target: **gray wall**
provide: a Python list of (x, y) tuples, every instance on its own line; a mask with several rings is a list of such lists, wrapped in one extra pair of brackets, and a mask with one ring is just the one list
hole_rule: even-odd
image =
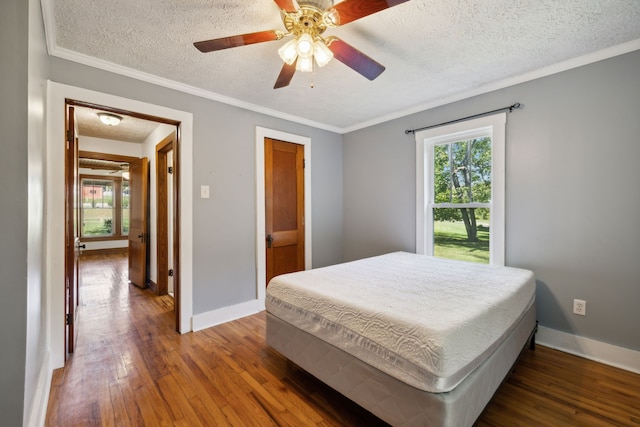
[(0, 212), (0, 262), (1, 279), (0, 318), (0, 341), (2, 348), (0, 356), (0, 411), (3, 425), (12, 426), (22, 425), (24, 403), (25, 377), (27, 279), (27, 189), (28, 69), (28, 2), (21, 0), (3, 0), (0, 4), (0, 107), (0, 128), (2, 132), (2, 154), (0, 158), (0, 198), (2, 205)]
[[(50, 80), (62, 83), (137, 100), (193, 113), (194, 132), (193, 163), (194, 202), (193, 211), (182, 214), (193, 215), (194, 232), (193, 263), (193, 293), (194, 315), (255, 299), (256, 295), (255, 238), (256, 219), (255, 198), (255, 126), (261, 126), (312, 138), (311, 168), (313, 239), (313, 267), (322, 266), (342, 261), (342, 224), (343, 220), (342, 171), (342, 136), (337, 134), (282, 120), (161, 87), (57, 58), (50, 58)], [(199, 199), (199, 185), (210, 185), (211, 199)]]
[[(529, 268), (535, 272), (537, 280), (538, 318), (542, 326), (640, 351), (640, 228), (637, 223), (640, 219), (640, 167), (640, 51), (628, 54), (405, 117), (345, 135), (344, 146), (344, 254), (347, 261), (393, 250), (415, 251), (415, 145), (413, 136), (404, 134), (404, 130), (442, 122), (520, 102), (525, 108), (508, 115), (506, 150), (506, 265)], [(586, 318), (571, 314), (574, 297), (588, 301)]]

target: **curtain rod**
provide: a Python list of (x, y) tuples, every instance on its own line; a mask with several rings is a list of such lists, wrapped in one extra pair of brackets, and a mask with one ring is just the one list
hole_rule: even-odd
[(405, 130), (405, 134), (415, 134), (415, 132), (433, 128), (455, 123), (464, 121), (488, 115), (500, 112), (506, 111), (513, 112), (513, 110), (521, 108), (521, 104), (517, 102), (513, 104), (513, 105), (478, 114), (458, 119), (420, 128), (417, 129)]

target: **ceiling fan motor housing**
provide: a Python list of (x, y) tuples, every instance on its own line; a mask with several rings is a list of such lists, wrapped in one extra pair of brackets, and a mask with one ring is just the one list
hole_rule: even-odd
[(335, 23), (326, 18), (332, 14), (327, 14), (325, 11), (333, 6), (332, 0), (310, 0), (308, 1), (302, 1), (298, 2), (299, 10), (293, 13), (284, 12), (282, 17), (284, 25), (288, 33), (298, 36), (304, 33), (308, 33), (314, 39), (319, 36), (330, 26), (336, 26)]

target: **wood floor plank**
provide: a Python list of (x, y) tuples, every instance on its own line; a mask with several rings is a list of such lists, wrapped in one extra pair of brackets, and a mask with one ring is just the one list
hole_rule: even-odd
[(213, 425), (213, 418), (206, 414), (202, 414), (205, 419), (201, 418), (196, 412), (194, 407), (190, 404), (194, 397), (190, 398), (184, 394), (183, 390), (176, 381), (173, 375), (170, 374), (158, 380), (158, 385), (171, 414), (171, 418), (176, 421), (182, 422), (188, 425)]
[[(123, 396), (121, 390), (117, 381), (109, 382), (109, 401), (105, 404), (110, 404), (113, 409), (113, 417), (114, 425), (118, 426), (127, 427), (132, 425), (130, 421), (129, 417), (126, 411), (126, 407)], [(105, 421), (107, 423), (109, 422)]]
[[(227, 405), (222, 408), (227, 420), (227, 426), (232, 426), (245, 427), (246, 425), (240, 418), (237, 413), (232, 406)], [(218, 424), (222, 426), (224, 424)]]
[[(348, 426), (386, 426), (383, 422), (291, 363), (265, 345), (266, 317), (264, 312), (198, 332), (181, 335), (174, 331), (173, 299), (127, 284), (127, 256), (110, 254), (80, 258), (81, 282), (77, 349), (65, 368), (54, 371), (46, 420), (47, 426), (217, 426)], [(477, 426), (640, 426), (640, 375), (539, 346), (535, 351), (527, 350), (477, 422)]]

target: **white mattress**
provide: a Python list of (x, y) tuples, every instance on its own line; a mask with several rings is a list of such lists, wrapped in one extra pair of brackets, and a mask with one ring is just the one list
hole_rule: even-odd
[(451, 390), (488, 357), (515, 325), (534, 300), (535, 286), (533, 273), (527, 270), (454, 261), (401, 252), (380, 256), (318, 269), (278, 276), (271, 281), (267, 289), (266, 307), (270, 313), (343, 350), (393, 377), (424, 391), (443, 392)]

